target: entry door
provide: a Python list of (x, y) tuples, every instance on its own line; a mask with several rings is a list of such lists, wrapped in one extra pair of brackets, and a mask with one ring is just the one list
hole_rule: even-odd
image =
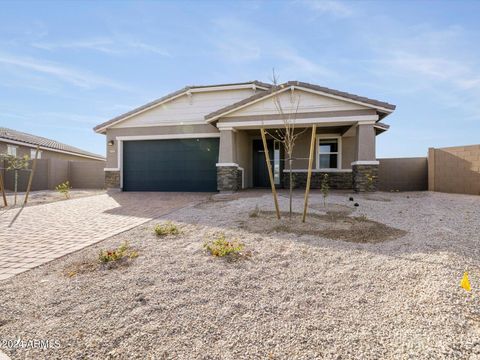
[[(270, 187), (270, 183), (269, 178), (268, 171), (265, 159), (265, 153), (263, 144), (262, 140), (253, 139), (253, 160), (252, 164), (253, 170), (253, 187), (265, 188)], [(274, 163), (273, 140), (267, 140), (267, 144), (269, 153), (270, 162), (273, 169)]]

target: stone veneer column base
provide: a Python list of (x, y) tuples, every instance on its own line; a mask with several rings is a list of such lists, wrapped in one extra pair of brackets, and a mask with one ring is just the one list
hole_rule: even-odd
[(242, 178), (241, 170), (236, 166), (217, 166), (217, 191), (235, 191), (240, 190), (242, 186), (241, 182)]
[(120, 171), (105, 171), (105, 188), (120, 188)]
[[(311, 189), (317, 189), (321, 188), (321, 184), (323, 179), (324, 174), (328, 174), (329, 178), (329, 187), (333, 189), (352, 190), (352, 172), (348, 171), (328, 172), (316, 172), (312, 172), (311, 179)], [(293, 188), (300, 188), (305, 189), (306, 187), (307, 177), (308, 173), (304, 171), (298, 172), (293, 171)], [(289, 172), (283, 172), (283, 180), (284, 188), (289, 188)]]
[[(353, 188), (355, 192), (376, 191), (378, 186), (378, 165), (352, 165), (353, 181)], [(372, 182), (367, 178), (373, 175), (373, 180)]]

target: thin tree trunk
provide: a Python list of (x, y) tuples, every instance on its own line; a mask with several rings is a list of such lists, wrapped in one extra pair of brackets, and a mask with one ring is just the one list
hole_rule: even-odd
[(15, 170), (14, 173), (14, 205), (18, 204), (17, 203), (17, 193), (18, 177), (18, 170)]
[(293, 180), (292, 169), (292, 159), (290, 155), (289, 160), (289, 201), (289, 213), (290, 219), (292, 216), (292, 206), (293, 188), (293, 183), (292, 178)]

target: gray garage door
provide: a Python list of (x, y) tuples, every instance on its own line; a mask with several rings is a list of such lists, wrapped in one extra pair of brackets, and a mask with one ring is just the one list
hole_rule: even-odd
[(169, 191), (212, 192), (217, 190), (216, 165), (218, 161), (219, 138), (200, 138), (198, 139), (179, 139), (132, 141), (125, 141), (123, 148), (123, 191)]

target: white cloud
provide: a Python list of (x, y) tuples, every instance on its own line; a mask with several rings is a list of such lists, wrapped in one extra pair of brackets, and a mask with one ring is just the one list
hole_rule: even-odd
[(119, 52), (111, 47), (113, 43), (110, 39), (106, 38), (95, 38), (93, 39), (72, 41), (68, 42), (37, 42), (32, 44), (32, 46), (37, 48), (46, 50), (67, 49), (86, 49), (93, 50), (105, 53), (114, 54)]
[(344, 3), (339, 1), (329, 0), (306, 0), (302, 2), (307, 5), (311, 9), (320, 14), (326, 14), (331, 15), (335, 17), (341, 18), (345, 18), (353, 16), (354, 12), (352, 8), (348, 6)]
[(126, 87), (110, 79), (77, 69), (66, 67), (56, 63), (43, 61), (37, 59), (20, 57), (12, 55), (4, 54), (0, 53), (0, 63), (9, 66), (19, 67), (34, 72), (48, 75), (56, 78), (60, 80), (82, 88), (108, 87), (123, 90), (127, 90)]
[(136, 49), (145, 52), (154, 53), (163, 56), (170, 56), (170, 54), (164, 49), (158, 46), (150, 44), (133, 39), (128, 38), (128, 36), (116, 38), (104, 37), (100, 37), (63, 42), (38, 42), (32, 43), (32, 46), (41, 49), (52, 51), (59, 49), (84, 50), (91, 50), (112, 55), (120, 55), (129, 54)]
[(334, 75), (333, 71), (319, 64), (312, 61), (305, 57), (300, 55), (296, 50), (285, 48), (283, 48), (274, 52), (281, 59), (285, 61), (289, 64), (289, 72), (294, 72), (319, 76), (329, 77)]

